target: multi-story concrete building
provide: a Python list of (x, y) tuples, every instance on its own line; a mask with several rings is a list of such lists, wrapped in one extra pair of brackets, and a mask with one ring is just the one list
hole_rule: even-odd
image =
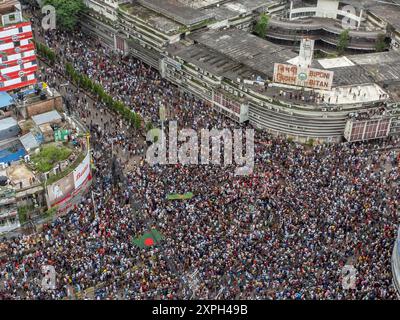
[[(323, 141), (340, 141), (344, 135), (346, 124), (355, 113), (371, 112), (380, 108), (385, 115), (396, 115), (399, 100), (396, 95), (391, 96), (391, 91), (383, 89), (388, 84), (400, 80), (400, 55), (394, 52), (350, 56), (333, 59), (321, 59), (312, 61), (311, 68), (333, 72), (332, 88), (328, 90), (321, 90), (279, 83), (274, 78), (274, 62), (293, 66), (297, 64), (298, 57), (294, 51), (279, 46), (254, 36), (246, 32), (234, 29), (226, 30), (213, 30), (191, 35), (191, 40), (170, 45), (162, 62), (162, 74), (173, 82), (207, 100), (237, 121), (250, 121), (254, 126), (278, 134), (283, 134), (303, 141), (311, 138)], [(225, 103), (220, 104), (221, 94)]]
[(288, 44), (299, 43), (302, 37), (306, 36), (316, 41), (317, 48), (327, 52), (334, 52), (340, 41), (340, 35), (344, 30), (349, 29), (349, 40), (346, 50), (355, 52), (373, 52), (377, 51), (378, 45), (386, 44), (388, 34), (385, 26), (373, 25), (367, 22), (366, 16), (368, 12), (363, 4), (353, 1), (311, 0), (309, 1), (290, 1), (286, 10), (281, 11), (276, 15), (271, 16), (267, 36), (269, 40), (284, 44)]
[(0, 186), (0, 234), (18, 228), (20, 224), (18, 217), (18, 213), (17, 209), (15, 192), (12, 187), (8, 186)]
[[(77, 203), (81, 195), (86, 192), (91, 182), (90, 155), (86, 133), (87, 129), (75, 119), (63, 114), (63, 103), (60, 94), (52, 89), (42, 85), (40, 95), (36, 89), (27, 89), (12, 95), (11, 117), (0, 119), (0, 133), (4, 127), (8, 131), (9, 125), (3, 125), (4, 120), (19, 128), (12, 135), (0, 136), (0, 234), (20, 227), (24, 221), (19, 222), (18, 209), (22, 207), (33, 209), (56, 207), (60, 210), (66, 210)], [(42, 149), (54, 146), (69, 149), (70, 156), (55, 163), (47, 169), (43, 170), (38, 168), (34, 158)], [(68, 174), (60, 177), (60, 173), (69, 170)]]
[(84, 0), (84, 2), (88, 8), (87, 13), (84, 14), (81, 21), (81, 28), (87, 33), (100, 40), (104, 44), (110, 48), (124, 50), (124, 41), (118, 35), (118, 6), (129, 1), (130, 0)]
[[(236, 0), (228, 1), (216, 0), (194, 1), (176, 0), (170, 1), (148, 0), (132, 0), (118, 1), (118, 7), (114, 3), (113, 14), (103, 15), (104, 9), (99, 4), (105, 2), (100, 0), (85, 0), (90, 10), (82, 21), (82, 26), (85, 31), (97, 37), (110, 48), (130, 53), (149, 64), (158, 69), (160, 59), (167, 45), (183, 39), (192, 32), (208, 28), (214, 29), (233, 26), (242, 29), (250, 29), (255, 17), (262, 11), (272, 13), (284, 9), (284, 2), (277, 0)], [(98, 5), (93, 5), (93, 1)]]
[[(299, 56), (300, 42), (304, 37), (314, 42), (317, 49), (320, 41), (335, 47), (344, 28), (339, 22), (345, 17), (354, 28), (350, 32), (349, 48), (359, 52), (375, 51), (376, 42), (380, 35), (388, 35), (386, 26), (374, 25), (368, 21), (368, 5), (358, 5), (348, 12), (348, 6), (352, 6), (352, 1), (287, 1), (243, 0), (222, 1), (214, 0), (195, 1), (175, 0), (166, 1), (156, 0), (138, 0), (119, 4), (117, 22), (113, 22), (121, 41), (120, 48), (159, 70), (162, 76), (211, 103), (215, 108), (239, 122), (249, 121), (256, 127), (299, 140), (340, 141), (345, 137), (350, 140), (360, 140), (384, 136), (400, 130), (397, 107), (400, 100), (396, 83), (400, 81), (400, 55), (395, 52), (389, 52), (355, 55), (349, 54), (339, 58), (309, 60), (309, 65), (300, 65)], [(305, 85), (298, 79), (292, 82), (277, 81), (277, 68), (295, 68), (301, 77), (319, 73), (330, 78), (329, 88), (323, 88), (313, 85)], [(274, 44), (251, 34), (251, 26), (263, 11), (270, 14), (268, 39), (279, 42)], [(290, 41), (290, 47), (280, 41), (285, 39)], [(310, 24), (305, 23), (304, 17), (311, 20)], [(294, 30), (294, 34), (287, 34), (288, 30)]]
[(0, 91), (8, 91), (28, 86), (36, 83), (35, 73), (37, 69), (37, 65), (34, 45), (31, 41), (33, 35), (30, 21), (25, 21), (22, 15), (20, 2), (13, 0), (2, 0), (0, 3), (0, 76)]
[(391, 48), (394, 50), (400, 50), (400, 3), (398, 0), (386, 1), (368, 1), (364, 0), (363, 2), (366, 9), (366, 17), (367, 21), (376, 26), (382, 28), (386, 29), (388, 33), (391, 38)]

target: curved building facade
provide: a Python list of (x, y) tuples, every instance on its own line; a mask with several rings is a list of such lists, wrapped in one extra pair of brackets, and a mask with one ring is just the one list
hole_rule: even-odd
[[(285, 20), (274, 17), (270, 19), (267, 36), (268, 40), (286, 42), (300, 42), (303, 37), (307, 37), (316, 41), (324, 45), (335, 47), (339, 45), (340, 39), (340, 35), (344, 30), (338, 21), (330, 19), (314, 17), (309, 17), (301, 19), (291, 20)], [(381, 39), (386, 37), (386, 31), (382, 30), (374, 31), (369, 31), (359, 29), (361, 30), (353, 30), (349, 31), (349, 40), (347, 48), (354, 51), (367, 52), (372, 52), (376, 51), (377, 42)]]
[(387, 36), (385, 27), (379, 27), (366, 24), (365, 12), (362, 6), (350, 1), (337, 1), (317, 0), (313, 1), (290, 1), (290, 9), (270, 17), (267, 38), (272, 41), (277, 41), (283, 44), (288, 43), (299, 42), (304, 37), (308, 37), (316, 41), (317, 45), (321, 48), (334, 48), (338, 46), (340, 42), (340, 35), (344, 30), (349, 29), (349, 38), (347, 49), (357, 52), (375, 52), (378, 44), (382, 41), (386, 41)]
[(394, 247), (392, 259), (392, 260), (393, 282), (396, 290), (399, 297), (400, 299), (400, 227), (399, 229), (398, 236)]

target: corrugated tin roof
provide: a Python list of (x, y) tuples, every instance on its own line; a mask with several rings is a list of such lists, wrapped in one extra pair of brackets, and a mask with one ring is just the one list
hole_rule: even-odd
[(39, 126), (43, 124), (59, 120), (61, 120), (61, 117), (59, 113), (55, 110), (48, 112), (33, 116), (32, 115), (32, 120)]
[(21, 137), (20, 140), (26, 151), (28, 151), (36, 148), (40, 146), (39, 142), (36, 139), (32, 133), (31, 132)]
[(11, 117), (7, 117), (9, 118), (1, 119), (0, 122), (0, 130), (6, 130), (15, 126), (18, 125), (17, 121), (13, 118)]

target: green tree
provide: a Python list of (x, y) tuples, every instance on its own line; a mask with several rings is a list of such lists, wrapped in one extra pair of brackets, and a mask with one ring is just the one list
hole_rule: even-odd
[(346, 49), (347, 49), (349, 41), (349, 29), (345, 29), (347, 30), (342, 31), (339, 37), (339, 40), (337, 48), (339, 54), (343, 54)]
[(377, 40), (375, 44), (375, 48), (377, 52), (381, 52), (385, 50), (387, 47), (386, 38), (385, 34), (379, 34)]
[(262, 38), (265, 38), (267, 33), (269, 18), (268, 14), (262, 13), (259, 19), (254, 26), (253, 33), (257, 35)]
[(136, 130), (137, 128), (137, 130), (141, 128), (142, 121), (141, 116), (137, 113), (135, 113), (135, 119), (134, 126)]
[(145, 128), (146, 132), (147, 132), (153, 129), (154, 127), (152, 123), (153, 122), (147, 122), (145, 126)]
[(73, 30), (77, 24), (79, 20), (79, 16), (86, 8), (82, 0), (45, 0), (42, 5), (52, 5), (56, 10), (56, 20), (57, 28), (68, 30)]

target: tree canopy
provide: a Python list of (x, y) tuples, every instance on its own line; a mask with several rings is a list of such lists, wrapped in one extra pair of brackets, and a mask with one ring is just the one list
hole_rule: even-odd
[(339, 40), (337, 48), (339, 53), (339, 54), (343, 54), (346, 49), (347, 49), (349, 41), (349, 30), (347, 29), (343, 31), (342, 31), (339, 37)]
[(379, 35), (376, 42), (375, 47), (375, 48), (377, 52), (381, 52), (385, 50), (387, 48), (386, 37), (384, 34), (379, 34)]
[(257, 35), (262, 38), (265, 38), (267, 33), (269, 18), (268, 14), (262, 13), (260, 16), (259, 20), (255, 24), (253, 32)]
[(83, 12), (86, 8), (82, 0), (45, 0), (42, 5), (52, 5), (56, 10), (56, 15), (57, 21), (56, 19), (57, 28), (67, 30), (73, 30), (77, 24), (79, 20), (79, 14)]

